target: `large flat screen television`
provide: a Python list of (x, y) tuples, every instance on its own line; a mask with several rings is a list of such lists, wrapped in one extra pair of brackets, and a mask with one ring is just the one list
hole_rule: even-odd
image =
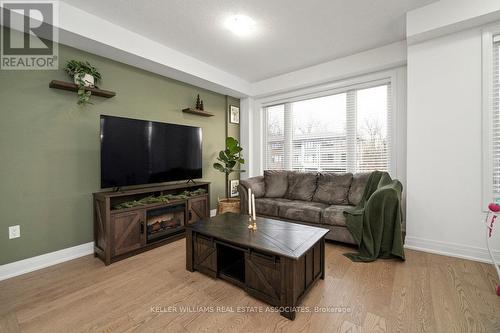
[(195, 127), (103, 115), (100, 119), (101, 163), (101, 187), (105, 188), (166, 182), (170, 181), (196, 179), (202, 177), (202, 128)]

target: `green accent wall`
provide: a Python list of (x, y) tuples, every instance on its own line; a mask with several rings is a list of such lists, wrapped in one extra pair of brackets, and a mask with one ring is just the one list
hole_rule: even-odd
[[(235, 106), (240, 107), (240, 100), (233, 97), (227, 96), (227, 118), (226, 116), (227, 127), (226, 136), (236, 138), (239, 142), (240, 138), (240, 124), (236, 124), (230, 123), (229, 118), (230, 107), (231, 105)], [(228, 176), (228, 180), (227, 184), (229, 197), (230, 195), (230, 180), (240, 179), (240, 173), (233, 173)], [(245, 171), (246, 165), (241, 165), (238, 167)]]
[[(203, 179), (211, 182), (211, 209), (216, 208), (217, 196), (224, 197), (226, 182), (223, 175), (212, 168), (217, 152), (224, 147), (226, 133), (239, 138), (239, 126), (229, 125), (227, 118), (228, 104), (239, 105), (238, 100), (72, 48), (59, 45), (59, 71), (0, 71), (0, 213), (0, 265), (93, 241), (92, 208), (91, 193), (100, 190), (100, 167), (99, 118), (102, 114), (196, 126), (203, 128)], [(70, 81), (62, 69), (66, 61), (72, 59), (87, 60), (99, 69), (103, 76), (100, 88), (116, 91), (117, 95), (110, 99), (92, 96), (91, 102), (95, 104), (82, 107), (77, 105), (77, 93), (48, 88), (49, 82), (54, 79)], [(214, 118), (181, 113), (182, 109), (194, 105), (198, 92), (204, 102), (205, 109), (215, 114)], [(21, 225), (21, 238), (8, 240), (8, 226)]]

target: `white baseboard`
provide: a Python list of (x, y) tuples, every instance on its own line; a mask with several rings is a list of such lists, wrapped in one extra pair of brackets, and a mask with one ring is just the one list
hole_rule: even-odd
[[(50, 266), (94, 253), (93, 242), (83, 244), (34, 257), (2, 265), (0, 267), (0, 281)], [(216, 216), (217, 210), (213, 208), (210, 212), (210, 217)]]
[[(0, 281), (40, 269), (87, 255), (93, 254), (94, 243), (91, 242), (83, 244), (30, 258), (0, 266)], [(493, 263), (486, 248), (481, 248), (454, 243), (444, 242), (407, 236), (405, 240), (405, 248), (420, 251), (454, 257), (488, 263)], [(495, 261), (500, 262), (500, 251), (494, 250)], [(216, 208), (209, 211), (211, 216), (216, 216)]]
[[(445, 242), (407, 236), (405, 239), (405, 248), (420, 251), (454, 257), (488, 263), (492, 263), (489, 253), (486, 248), (482, 248), (471, 246), (454, 243)], [(500, 262), (500, 251), (493, 250), (496, 262)]]
[(0, 281), (23, 274), (47, 267), (87, 255), (94, 253), (94, 242), (87, 243), (68, 248), (45, 254), (10, 263), (0, 266)]

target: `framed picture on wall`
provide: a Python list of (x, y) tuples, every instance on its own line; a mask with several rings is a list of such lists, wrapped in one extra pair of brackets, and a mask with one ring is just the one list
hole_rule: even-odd
[(229, 119), (230, 123), (237, 124), (241, 123), (240, 122), (240, 108), (236, 106), (230, 105), (229, 112)]
[(230, 197), (235, 197), (239, 195), (238, 190), (239, 180), (231, 180), (230, 183)]

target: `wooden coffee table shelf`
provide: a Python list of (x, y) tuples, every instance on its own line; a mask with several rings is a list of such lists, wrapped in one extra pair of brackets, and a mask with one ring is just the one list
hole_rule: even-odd
[(258, 229), (254, 231), (248, 230), (248, 216), (231, 213), (227, 213), (209, 219), (201, 220), (186, 226), (186, 269), (192, 272), (196, 270), (213, 278), (220, 278), (241, 287), (249, 294), (274, 306), (282, 307), (282, 315), (292, 320), (295, 318), (295, 308), (318, 280), (325, 278), (325, 243), (324, 236), (328, 233), (327, 229), (263, 218), (257, 218)]

